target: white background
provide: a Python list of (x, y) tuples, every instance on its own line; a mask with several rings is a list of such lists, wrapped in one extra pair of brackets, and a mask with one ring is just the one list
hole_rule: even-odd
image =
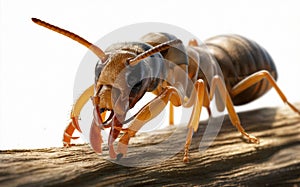
[[(76, 72), (81, 60), (86, 53), (87, 49), (72, 40), (31, 23), (31, 17), (36, 17), (74, 32), (93, 42), (110, 32), (123, 26), (140, 22), (163, 22), (179, 26), (189, 31), (203, 40), (214, 35), (229, 33), (235, 33), (251, 38), (267, 49), (276, 63), (279, 74), (279, 79), (278, 83), (291, 102), (300, 102), (299, 80), (300, 60), (300, 13), (297, 1), (281, 1), (277, 0), (263, 1), (256, 0), (242, 1), (235, 0), (219, 1), (214, 0), (196, 1), (153, 0), (149, 1), (140, 1), (136, 0), (118, 1), (114, 0), (106, 1), (78, 1), (74, 0), (60, 1), (56, 0), (46, 1), (28, 0), (24, 1), (8, 0), (1, 0), (0, 8), (1, 14), (1, 42), (0, 55), (1, 59), (0, 98), (0, 149), (49, 147), (50, 146), (61, 146), (62, 133), (68, 122), (69, 114), (73, 100), (73, 85)], [(283, 106), (282, 102), (273, 89), (265, 96), (251, 104), (238, 108), (238, 110), (247, 110), (267, 106)]]

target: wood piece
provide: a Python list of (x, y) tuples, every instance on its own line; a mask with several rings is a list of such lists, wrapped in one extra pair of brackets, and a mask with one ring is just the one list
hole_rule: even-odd
[[(186, 185), (190, 186), (201, 185), (219, 186), (228, 185), (281, 185), (292, 184), (296, 186), (300, 184), (300, 117), (287, 107), (281, 108), (267, 108), (245, 112), (239, 114), (243, 125), (248, 132), (260, 138), (260, 145), (245, 143), (238, 132), (230, 123), (229, 118), (225, 117), (221, 130), (213, 144), (206, 151), (198, 151), (199, 143), (206, 126), (206, 121), (200, 123), (199, 131), (194, 136), (191, 153), (191, 162), (187, 164), (182, 163), (183, 151), (168, 159), (157, 164), (144, 167), (128, 167), (115, 164), (94, 153), (88, 145), (79, 145), (69, 148), (54, 148), (27, 150), (12, 150), (0, 151), (0, 186), (69, 186), (73, 185), (80, 186), (99, 186), (114, 185), (119, 186), (142, 185), (160, 185), (171, 186)], [(141, 146), (141, 144), (150, 144), (170, 134), (168, 130), (139, 135), (133, 146)], [(170, 148), (176, 146), (176, 142), (170, 144)], [(300, 108), (299, 103), (296, 107)]]

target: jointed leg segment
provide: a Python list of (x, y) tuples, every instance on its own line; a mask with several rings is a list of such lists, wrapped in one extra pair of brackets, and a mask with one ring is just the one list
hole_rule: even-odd
[(196, 99), (192, 94), (191, 100), (195, 99), (195, 104), (194, 105), (192, 113), (190, 120), (188, 124), (188, 131), (187, 135), (186, 140), (184, 151), (184, 156), (183, 160), (184, 162), (188, 162), (189, 160), (189, 149), (192, 139), (193, 132), (197, 131), (199, 124), (200, 117), (201, 113), (201, 111), (204, 101), (205, 90), (205, 84), (203, 80), (200, 79), (195, 83), (193, 91), (196, 97)]
[(135, 136), (136, 132), (147, 122), (154, 118), (164, 109), (168, 102), (169, 101), (171, 101), (173, 105), (177, 106), (181, 105), (181, 98), (176, 89), (177, 88), (171, 87), (166, 87), (166, 88), (162, 93), (162, 94), (158, 96), (141, 109), (137, 115), (133, 120), (129, 126), (127, 130), (120, 139), (118, 145), (117, 152), (119, 152), (118, 158), (120, 158), (124, 155), (126, 154), (128, 146), (129, 141), (131, 137)]
[(78, 117), (70, 117), (72, 118), (71, 121), (66, 128), (64, 132), (63, 139), (63, 144), (65, 147), (69, 147), (74, 145), (72, 144), (71, 143), (71, 139), (77, 139), (80, 137), (74, 137), (72, 136), (75, 130), (78, 130), (80, 132), (82, 131), (76, 127), (78, 127), (80, 126), (75, 124), (78, 124)]
[(233, 95), (237, 95), (251, 86), (256, 83), (260, 81), (265, 78), (267, 79), (267, 80), (276, 91), (277, 92), (284, 103), (288, 104), (291, 109), (297, 113), (300, 114), (300, 111), (293, 105), (289, 102), (284, 94), (279, 87), (274, 79), (270, 74), (269, 72), (265, 70), (261, 70), (261, 71), (255, 73), (251, 75), (245, 79), (240, 82), (234, 87), (233, 88), (231, 92)]
[(169, 125), (174, 125), (174, 107), (172, 103), (170, 101), (169, 106)]
[(247, 133), (245, 131), (241, 124), (240, 120), (234, 108), (234, 106), (229, 94), (222, 80), (219, 76), (215, 76), (212, 81), (211, 87), (210, 98), (211, 100), (217, 88), (223, 101), (226, 102), (225, 104), (231, 121), (233, 125), (237, 128), (239, 132), (247, 138), (248, 138), (249, 142), (254, 143), (259, 143), (259, 139), (254, 136)]
[(70, 117), (72, 121), (69, 124), (64, 132), (63, 140), (64, 146), (66, 146), (67, 147), (73, 145), (69, 142), (71, 142), (71, 139), (76, 139), (79, 137), (72, 137), (72, 135), (76, 129), (77, 130), (80, 132), (81, 132), (78, 121), (80, 113), (83, 107), (90, 98), (94, 93), (94, 85), (92, 85), (88, 88), (87, 88), (77, 100), (73, 106)]

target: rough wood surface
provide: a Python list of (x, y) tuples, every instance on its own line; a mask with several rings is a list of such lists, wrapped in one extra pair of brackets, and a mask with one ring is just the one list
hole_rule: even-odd
[[(154, 185), (173, 186), (193, 186), (197, 185), (222, 186), (240, 185), (244, 186), (281, 185), (299, 186), (300, 182), (300, 117), (286, 107), (278, 109), (274, 108), (266, 108), (239, 114), (242, 122), (247, 131), (259, 137), (261, 141), (260, 145), (246, 143), (232, 125), (226, 116), (221, 130), (213, 144), (204, 152), (199, 152), (198, 148), (206, 123), (201, 121), (199, 132), (195, 134), (192, 145), (191, 162), (187, 164), (182, 163), (182, 151), (170, 158), (157, 164), (144, 167), (128, 167), (116, 164), (106, 160), (97, 155), (86, 145), (80, 145), (69, 148), (56, 148), (29, 150), (9, 150), (0, 152), (0, 186), (105, 186), (109, 185), (120, 186)], [(148, 144), (170, 133), (166, 130), (153, 133), (146, 139), (141, 135), (137, 138), (147, 141), (141, 141), (133, 146), (140, 146), (144, 143)], [(175, 146), (176, 142), (169, 147)]]

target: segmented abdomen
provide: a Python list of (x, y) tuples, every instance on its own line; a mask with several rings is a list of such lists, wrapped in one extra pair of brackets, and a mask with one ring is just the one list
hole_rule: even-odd
[[(277, 73), (275, 65), (271, 57), (265, 49), (260, 46), (255, 42), (238, 35), (221, 35), (209, 39), (205, 41), (205, 45), (206, 44), (210, 52), (216, 59), (221, 69), (224, 76), (224, 80), (229, 93), (236, 84), (250, 75), (260, 70), (265, 70), (269, 71), (272, 76), (277, 80)], [(265, 93), (271, 88), (267, 80), (263, 79), (236, 96), (231, 95), (232, 100), (235, 105), (241, 105), (252, 101), (261, 96)]]

